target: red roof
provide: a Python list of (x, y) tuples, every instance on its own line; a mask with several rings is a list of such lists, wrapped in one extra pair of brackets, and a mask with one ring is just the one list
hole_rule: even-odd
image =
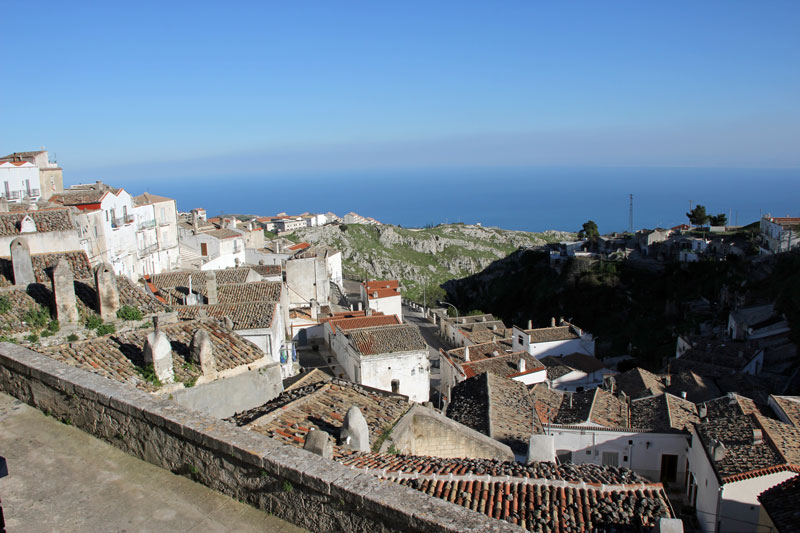
[(29, 164), (29, 162), (25, 161), (0, 161), (0, 164), (4, 164), (7, 163), (16, 166), (23, 166), (21, 165)]
[(288, 249), (293, 251), (304, 250), (310, 247), (311, 246), (308, 242), (302, 242), (289, 247), (288, 248)]
[(370, 281), (367, 281), (363, 284), (368, 291), (372, 291), (373, 289), (392, 288), (399, 288), (399, 284), (398, 280), (374, 280)]
[(396, 296), (400, 296), (399, 288), (382, 288), (378, 289), (372, 288), (367, 291), (368, 299), (372, 300), (376, 299), (385, 298)]

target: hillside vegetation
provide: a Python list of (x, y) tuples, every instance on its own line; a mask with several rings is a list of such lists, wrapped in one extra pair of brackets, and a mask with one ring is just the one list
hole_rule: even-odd
[(479, 272), (496, 260), (502, 258), (519, 249), (542, 245), (549, 242), (575, 239), (573, 233), (550, 231), (539, 234), (460, 224), (453, 224), (417, 229), (386, 225), (378, 226), (343, 224), (304, 228), (294, 233), (293, 240), (304, 241), (314, 244), (327, 245), (342, 251), (344, 276), (353, 279), (400, 279), (405, 297), (422, 302), (424, 292), (428, 300), (443, 297), (444, 291), (438, 287), (447, 280), (463, 277)]

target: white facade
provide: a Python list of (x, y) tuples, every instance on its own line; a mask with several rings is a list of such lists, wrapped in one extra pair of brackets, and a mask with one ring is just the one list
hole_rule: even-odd
[(342, 255), (340, 251), (335, 251), (337, 252), (328, 255), (327, 260), (327, 265), (329, 280), (342, 288), (343, 279), (342, 260)]
[(285, 345), (284, 322), (281, 307), (278, 303), (267, 302), (262, 305), (274, 305), (272, 322), (269, 328), (247, 329), (236, 329), (236, 333), (255, 344), (272, 360), (281, 364), (282, 378), (291, 377), (294, 373), (292, 360), (289, 357), (286, 362), (281, 362), (281, 350)]
[(767, 216), (760, 220), (760, 238), (763, 246), (768, 250), (772, 252), (783, 252), (800, 245), (800, 235), (798, 235), (798, 227), (800, 227), (800, 218), (775, 218)]
[[(218, 238), (213, 231), (208, 233), (199, 232), (195, 233), (185, 228), (179, 227), (179, 243), (183, 267), (195, 266), (203, 270), (214, 270), (235, 267), (246, 264), (246, 255), (243, 237), (235, 232), (231, 235)], [(220, 230), (226, 232), (230, 230)]]
[(354, 349), (345, 334), (331, 335), (331, 349), (339, 364), (345, 371), (348, 379), (356, 383), (408, 396), (412, 401), (423, 403), (429, 400), (430, 384), (428, 355), (427, 350), (423, 350), (369, 355), (362, 355)]
[[(568, 459), (575, 464), (591, 463), (596, 464), (606, 464), (629, 468), (654, 482), (659, 482), (663, 479), (673, 482), (683, 484), (685, 480), (689, 435), (681, 433), (666, 433), (646, 432), (622, 429), (614, 430), (593, 424), (582, 424), (567, 426), (545, 426), (545, 433), (554, 437), (556, 453), (561, 461)], [(675, 465), (675, 470), (670, 470), (671, 465)], [(663, 456), (674, 456), (667, 459)], [(662, 473), (662, 465), (666, 469)]]
[(398, 292), (396, 295), (392, 296), (374, 298), (370, 297), (368, 300), (368, 307), (376, 312), (380, 312), (386, 315), (396, 315), (401, 321), (403, 320), (402, 311), (402, 297)]
[(314, 299), (319, 304), (329, 302), (330, 296), (330, 290), (329, 275), (327, 269), (327, 262), (323, 255), (313, 254), (308, 257), (298, 256), (287, 260), (285, 264), (286, 282), (290, 307), (308, 307)]
[(41, 197), (40, 176), (39, 168), (32, 163), (26, 161), (22, 162), (0, 162), (0, 196), (11, 202), (19, 203), (26, 197), (32, 200), (37, 200)]
[(551, 388), (559, 391), (578, 392), (595, 388), (602, 383), (602, 378), (599, 382), (587, 373), (580, 370), (573, 369), (571, 372), (550, 381)]
[[(517, 326), (513, 326), (512, 351), (525, 351), (536, 358), (540, 358), (548, 356), (560, 356), (578, 353), (594, 356), (595, 352), (595, 343), (591, 335), (578, 329), (577, 332), (579, 338), (541, 342), (536, 342), (531, 340), (531, 336)], [(572, 326), (568, 326), (572, 329), (577, 329)]]
[(772, 487), (796, 476), (795, 472), (785, 471), (752, 477), (720, 485), (717, 475), (697, 433), (693, 432), (689, 454), (689, 463), (690, 473), (688, 485), (688, 497), (690, 503), (694, 502), (701, 530), (705, 532), (723, 533), (728, 531), (762, 533), (770, 531), (771, 522), (766, 514), (762, 512), (761, 505), (757, 498), (759, 494)]

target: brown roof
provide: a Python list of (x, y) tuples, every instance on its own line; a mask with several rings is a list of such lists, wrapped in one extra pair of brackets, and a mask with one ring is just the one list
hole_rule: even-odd
[(796, 532), (800, 521), (800, 509), (798, 509), (797, 502), (800, 501), (800, 476), (795, 476), (759, 494), (758, 499), (769, 516), (779, 533), (789, 533)]
[(305, 441), (305, 437), (312, 428), (321, 429), (338, 439), (346, 413), (351, 406), (359, 407), (366, 420), (370, 431), (370, 444), (375, 444), (381, 435), (392, 428), (411, 406), (408, 397), (359, 385), (340, 379), (330, 381), (320, 381), (286, 391), (266, 404), (231, 417), (229, 421), (292, 445), (302, 447)]
[(63, 192), (54, 194), (50, 197), (48, 201), (67, 206), (76, 206), (90, 204), (100, 203), (104, 196), (109, 193), (116, 193), (119, 189), (113, 189), (106, 190), (67, 190)]
[(671, 384), (666, 390), (672, 394), (680, 397), (683, 392), (687, 392), (687, 399), (693, 402), (698, 403), (704, 402), (719, 397), (721, 393), (711, 378), (705, 378), (694, 372), (690, 371), (683, 371), (671, 375)]
[(564, 398), (564, 393), (549, 387), (544, 383), (539, 383), (530, 388), (530, 393), (534, 403), (535, 412), (537, 416), (539, 425), (543, 424), (552, 423), (556, 418)]
[(184, 320), (194, 320), (199, 318), (202, 310), (210, 317), (220, 319), (227, 316), (231, 319), (235, 330), (254, 329), (263, 329), (270, 328), (276, 311), (277, 303), (271, 302), (253, 302), (249, 303), (181, 306), (176, 309), (180, 318)]
[(624, 392), (633, 399), (656, 395), (664, 392), (665, 388), (660, 377), (644, 369), (637, 367), (620, 374), (615, 375), (614, 377), (618, 390)]
[(248, 268), (256, 271), (259, 275), (264, 276), (280, 276), (282, 272), (282, 269), (280, 265), (253, 265)]
[[(156, 386), (141, 377), (144, 369), (143, 348), (147, 336), (153, 329), (146, 329), (105, 336), (82, 342), (77, 342), (39, 349), (43, 353), (57, 360), (141, 389), (150, 391), (155, 390)], [(171, 341), (173, 352), (173, 365), (176, 381), (185, 382), (195, 380), (201, 373), (198, 367), (189, 364), (189, 349), (194, 332), (200, 329), (205, 329), (211, 339), (218, 370), (225, 370), (253, 363), (263, 358), (264, 354), (257, 346), (220, 326), (214, 321), (192, 321), (165, 325), (160, 328)]]
[[(166, 289), (179, 287), (188, 289), (190, 276), (192, 281), (192, 290), (205, 295), (205, 271), (191, 270), (181, 270), (155, 274), (150, 276), (150, 282), (158, 289)], [(218, 287), (224, 285), (235, 283), (245, 283), (251, 273), (251, 268), (247, 267), (241, 268), (233, 268), (214, 270)]]
[(560, 357), (561, 363), (573, 368), (580, 370), (588, 374), (605, 369), (605, 365), (598, 359), (592, 356), (580, 353), (572, 353), (574, 354), (565, 355)]
[(241, 233), (228, 229), (217, 229), (209, 231), (203, 233), (221, 240), (226, 239), (238, 237), (242, 237)]
[(575, 339), (579, 338), (578, 335), (573, 332), (571, 326), (558, 326), (554, 327), (550, 327), (524, 330), (525, 333), (528, 334), (532, 343), (557, 341)]
[(37, 232), (40, 233), (60, 231), (69, 231), (78, 229), (69, 210), (61, 208), (55, 209), (44, 209), (40, 210), (8, 213), (0, 213), (0, 236), (15, 236), (20, 235), (20, 224), (26, 215), (31, 217), (35, 223)]
[(155, 203), (166, 202), (171, 202), (175, 200), (173, 199), (153, 194), (146, 192), (142, 194), (133, 198), (135, 205), (146, 205)]
[(223, 304), (228, 304), (252, 302), (275, 302), (280, 301), (282, 286), (281, 282), (273, 281), (263, 281), (239, 284), (226, 284), (218, 286), (218, 303)]
[(376, 355), (380, 354), (421, 350), (427, 350), (427, 346), (418, 329), (412, 325), (398, 325), (394, 326), (377, 326), (351, 330), (346, 334), (350, 339), (354, 348), (362, 355)]
[[(499, 355), (507, 353), (511, 353), (512, 347), (512, 343), (510, 339), (498, 339), (492, 342), (483, 343), (472, 345), (468, 347), (469, 354), (469, 358), (471, 362), (479, 361), (494, 356), (495, 352)], [(465, 363), (465, 352), (467, 348), (461, 347), (444, 352), (445, 357), (454, 363), (461, 364)]]
[[(80, 280), (93, 278), (93, 271), (85, 252), (83, 251), (73, 251), (71, 252), (66, 252), (39, 254), (32, 254), (31, 259), (35, 278), (37, 283), (49, 285), (51, 282), (50, 273), (61, 258), (65, 258), (73, 273), (74, 278)], [(0, 257), (0, 286), (8, 286), (13, 284), (13, 266), (10, 258)]]
[(328, 320), (329, 327), (339, 330), (343, 332), (347, 332), (351, 330), (377, 326), (397, 325), (401, 323), (396, 315), (388, 315), (378, 314), (378, 315), (359, 317), (340, 319), (335, 318)]
[[(462, 369), (468, 378), (487, 372), (505, 378), (512, 378), (516, 376), (544, 370), (546, 368), (535, 358), (524, 351), (509, 354), (505, 354), (472, 362), (462, 364)], [(518, 366), (520, 358), (525, 361), (525, 372), (520, 373)]]
[(800, 427), (800, 396), (784, 396), (770, 395), (773, 400), (780, 408), (788, 419), (788, 420), (792, 425)]

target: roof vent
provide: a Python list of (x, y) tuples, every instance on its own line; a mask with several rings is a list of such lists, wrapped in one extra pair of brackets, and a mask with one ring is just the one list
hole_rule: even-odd
[(496, 350), (492, 352), (492, 356), (495, 357), (499, 356), (499, 352)]
[(711, 445), (712, 447), (712, 459), (716, 462), (722, 461), (726, 455), (726, 448), (724, 444), (718, 440), (714, 440)]
[(752, 444), (757, 445), (762, 443), (763, 441), (763, 434), (761, 429), (753, 429), (753, 433)]
[(526, 362), (524, 358), (520, 357), (518, 361), (518, 372), (522, 373), (526, 371)]

